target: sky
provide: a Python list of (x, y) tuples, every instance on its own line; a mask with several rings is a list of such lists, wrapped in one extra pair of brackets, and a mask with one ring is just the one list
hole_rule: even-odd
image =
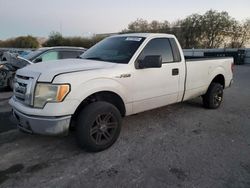
[(65, 36), (87, 36), (91, 34), (112, 33), (118, 32), (126, 28), (129, 23), (139, 18), (145, 19), (149, 21), (155, 20), (162, 21), (167, 20), (170, 22), (183, 18), (194, 13), (202, 14), (211, 9), (222, 11), (227, 11), (231, 16), (240, 21), (250, 18), (250, 0), (165, 0), (81, 0), (0, 0), (0, 40), (25, 35), (31, 35), (41, 37), (46, 37), (53, 31), (59, 31)]

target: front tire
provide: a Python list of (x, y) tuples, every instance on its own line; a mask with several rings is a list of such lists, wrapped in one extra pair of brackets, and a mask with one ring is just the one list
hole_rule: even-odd
[(217, 83), (211, 83), (206, 94), (203, 97), (203, 103), (204, 107), (208, 108), (209, 109), (215, 109), (219, 108), (223, 100), (223, 86), (221, 84)]
[(109, 103), (99, 101), (101, 102), (95, 102), (90, 104), (83, 109), (78, 116), (77, 120), (76, 131), (76, 136), (78, 144), (83, 148), (89, 151), (94, 152), (98, 152), (106, 149), (113, 145), (119, 136), (121, 128), (121, 115), (118, 109), (113, 105)]

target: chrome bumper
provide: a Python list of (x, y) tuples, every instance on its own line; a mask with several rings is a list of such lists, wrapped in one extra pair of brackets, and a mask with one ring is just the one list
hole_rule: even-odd
[(34, 116), (26, 115), (14, 109), (13, 110), (13, 116), (14, 116), (17, 123), (19, 129), (25, 132), (33, 134), (33, 133), (37, 134), (46, 135), (66, 135), (68, 132), (70, 125), (71, 116), (55, 117), (50, 117)]

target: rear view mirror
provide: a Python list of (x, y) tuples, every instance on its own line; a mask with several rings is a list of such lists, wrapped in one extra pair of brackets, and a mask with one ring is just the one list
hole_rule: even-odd
[(138, 62), (138, 67), (139, 69), (150, 68), (161, 68), (162, 66), (162, 58), (161, 56), (153, 55), (151, 56), (147, 56), (142, 60)]

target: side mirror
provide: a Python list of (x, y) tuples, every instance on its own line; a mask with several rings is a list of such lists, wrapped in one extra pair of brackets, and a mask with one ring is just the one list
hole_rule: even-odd
[(42, 62), (42, 58), (40, 57), (36, 59), (35, 62), (35, 63)]
[(162, 58), (161, 56), (153, 55), (151, 56), (147, 56), (142, 60), (138, 62), (138, 67), (139, 69), (150, 68), (161, 68), (162, 66)]

